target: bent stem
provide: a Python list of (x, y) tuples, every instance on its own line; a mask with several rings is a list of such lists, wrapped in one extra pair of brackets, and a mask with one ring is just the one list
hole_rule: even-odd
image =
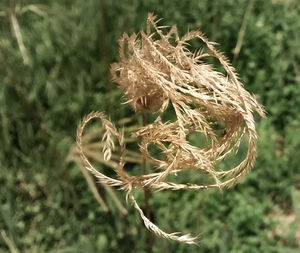
[[(144, 192), (145, 206), (145, 212), (146, 216), (150, 221), (151, 219), (151, 215), (149, 202), (150, 194), (150, 190), (147, 186), (143, 188)], [(152, 246), (153, 240), (151, 232), (148, 229), (147, 234), (147, 252), (150, 253), (152, 252)], [(143, 173), (144, 175), (148, 174), (146, 159), (147, 158), (143, 157), (143, 161), (142, 165), (143, 169)], [(143, 112), (142, 115), (142, 125), (145, 126), (147, 125), (147, 113)]]

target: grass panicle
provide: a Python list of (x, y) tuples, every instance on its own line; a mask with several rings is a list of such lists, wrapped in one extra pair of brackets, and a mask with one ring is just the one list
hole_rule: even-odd
[[(257, 155), (256, 147), (257, 137), (253, 113), (257, 112), (263, 118), (265, 114), (263, 108), (250, 93), (245, 90), (234, 69), (226, 57), (215, 48), (215, 43), (210, 42), (201, 31), (192, 31), (180, 38), (175, 25), (169, 29), (158, 26), (158, 22), (153, 14), (148, 14), (146, 33), (142, 31), (138, 34), (129, 35), (125, 33), (119, 41), (120, 55), (120, 62), (111, 65), (112, 80), (117, 83), (126, 96), (127, 101), (135, 110), (144, 113), (158, 113), (158, 117), (153, 122), (141, 127), (135, 132), (135, 136), (140, 138), (140, 152), (147, 162), (158, 169), (158, 172), (139, 176), (131, 176), (123, 169), (126, 161), (126, 148), (123, 134), (101, 112), (93, 112), (87, 115), (78, 127), (77, 134), (77, 147), (86, 168), (102, 183), (118, 187), (127, 192), (127, 197), (139, 213), (146, 227), (157, 236), (190, 244), (195, 242), (195, 238), (188, 235), (181, 235), (177, 233), (167, 233), (161, 230), (146, 217), (134, 197), (132, 188), (146, 188), (160, 190), (168, 190), (222, 188), (234, 185), (246, 175), (253, 166)], [(105, 129), (103, 140), (104, 159), (109, 160), (115, 145), (112, 136), (116, 137), (120, 146), (120, 159), (118, 165), (114, 167), (117, 179), (110, 178), (95, 169), (86, 156), (82, 146), (82, 134), (85, 126), (93, 118), (100, 118)], [(209, 176), (212, 181), (207, 184), (179, 184), (167, 181), (169, 174), (178, 174), (190, 170), (196, 170)], [(218, 163), (223, 160), (239, 148), (240, 143), (247, 135), (248, 141), (248, 150), (245, 158), (236, 167), (223, 170), (218, 169)], [(187, 139), (187, 135), (195, 132), (205, 136), (209, 143), (203, 147), (193, 146)], [(176, 115), (176, 120), (171, 122), (163, 122), (163, 116), (169, 106), (173, 108)], [(204, 43), (205, 47), (194, 52), (189, 51), (189, 42), (195, 39)], [(150, 145), (154, 145), (160, 149), (165, 159), (159, 159), (152, 156), (148, 149)], [(210, 64), (210, 58), (216, 59), (221, 67), (225, 70), (225, 74), (216, 70), (216, 66)], [(223, 126), (221, 135), (215, 126)]]

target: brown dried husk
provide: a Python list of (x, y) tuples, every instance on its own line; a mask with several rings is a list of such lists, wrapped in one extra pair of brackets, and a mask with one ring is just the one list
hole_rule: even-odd
[[(125, 33), (119, 41), (121, 61), (111, 65), (112, 80), (117, 83), (124, 92), (128, 102), (136, 111), (147, 112), (157, 111), (159, 115), (154, 122), (142, 127), (135, 133), (141, 140), (139, 144), (141, 153), (148, 162), (157, 168), (159, 172), (140, 176), (130, 176), (124, 169), (126, 150), (123, 134), (100, 112), (93, 112), (86, 116), (78, 127), (77, 134), (77, 143), (81, 157), (87, 168), (102, 183), (118, 187), (126, 192), (128, 197), (140, 214), (146, 227), (157, 235), (166, 238), (190, 244), (195, 243), (195, 237), (173, 233), (166, 233), (160, 229), (146, 217), (136, 201), (131, 189), (148, 187), (157, 190), (168, 190), (220, 188), (235, 185), (253, 166), (257, 155), (256, 146), (257, 137), (253, 115), (255, 111), (263, 118), (264, 110), (254, 97), (245, 90), (234, 69), (228, 61), (200, 31), (190, 31), (180, 39), (178, 35), (176, 25), (163, 34), (163, 28), (158, 26), (154, 14), (148, 14), (147, 30), (130, 36)], [(110, 178), (95, 169), (84, 154), (81, 137), (85, 126), (93, 118), (100, 118), (106, 130), (103, 137), (104, 147), (104, 157), (109, 160), (114, 144), (112, 137), (116, 137), (121, 148), (121, 155), (118, 167), (114, 169), (117, 175), (117, 179)], [(187, 170), (196, 170), (212, 177), (213, 183), (209, 184), (180, 184), (166, 181), (169, 174), (178, 174)], [(239, 147), (241, 141), (246, 134), (248, 138), (248, 149), (245, 159), (233, 168), (225, 170), (219, 170), (216, 165)], [(187, 134), (196, 132), (205, 136), (210, 143), (203, 147), (197, 147), (190, 144), (187, 140)], [(195, 52), (188, 51), (188, 40), (197, 39), (203, 42), (206, 50), (199, 50)], [(163, 122), (161, 117), (168, 107), (172, 106), (175, 112), (177, 120), (172, 122)], [(158, 146), (166, 159), (160, 160), (152, 156), (147, 149), (150, 144)], [(207, 63), (207, 57), (216, 58), (225, 70), (226, 74), (214, 70), (212, 66)], [(215, 124), (224, 125), (224, 134), (220, 135), (215, 128)]]

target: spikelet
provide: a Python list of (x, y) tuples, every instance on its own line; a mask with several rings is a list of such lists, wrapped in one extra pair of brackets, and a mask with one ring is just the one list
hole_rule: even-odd
[[(264, 110), (254, 97), (245, 90), (234, 69), (228, 61), (200, 31), (191, 31), (179, 39), (176, 26), (171, 27), (165, 34), (162, 28), (157, 26), (154, 14), (148, 14), (147, 30), (130, 36), (125, 33), (119, 41), (121, 61), (110, 66), (113, 79), (124, 92), (128, 102), (135, 111), (148, 112), (158, 112), (159, 116), (153, 123), (142, 127), (134, 134), (142, 139), (139, 144), (141, 153), (149, 163), (156, 167), (159, 172), (140, 176), (129, 176), (124, 169), (126, 150), (122, 135), (102, 113), (90, 113), (78, 127), (77, 138), (78, 148), (86, 167), (90, 171), (103, 183), (116, 186), (127, 192), (127, 196), (140, 214), (147, 229), (162, 237), (191, 244), (196, 240), (189, 235), (169, 234), (162, 231), (146, 217), (136, 201), (132, 192), (133, 187), (148, 187), (157, 190), (168, 190), (220, 188), (235, 185), (253, 166), (257, 155), (256, 148), (257, 137), (253, 113), (256, 112), (264, 118)], [(121, 155), (119, 165), (115, 170), (118, 179), (109, 178), (95, 169), (85, 156), (81, 146), (81, 134), (88, 121), (95, 117), (100, 118), (106, 130), (103, 140), (105, 141), (104, 150), (104, 156), (108, 160), (114, 145), (111, 136), (116, 136), (121, 147)], [(211, 177), (213, 183), (204, 185), (188, 184), (179, 184), (165, 181), (167, 176), (174, 173), (178, 174), (185, 170), (196, 170)], [(233, 168), (225, 170), (219, 170), (217, 164), (238, 148), (245, 135), (248, 135), (248, 149), (245, 159)], [(187, 135), (193, 131), (206, 136), (210, 143), (204, 147), (195, 147), (188, 142)], [(162, 122), (161, 117), (168, 106), (173, 106), (177, 120), (172, 122)], [(197, 39), (205, 43), (205, 48), (194, 52), (189, 51), (188, 42), (193, 39)], [(165, 159), (160, 160), (152, 156), (147, 149), (150, 144), (156, 145), (164, 155)], [(207, 61), (208, 57), (216, 58), (227, 74), (216, 71)], [(219, 134), (215, 127), (217, 125), (224, 125), (223, 134)]]

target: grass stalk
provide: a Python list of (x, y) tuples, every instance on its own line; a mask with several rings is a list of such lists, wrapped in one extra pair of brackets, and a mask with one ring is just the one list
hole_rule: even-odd
[[(144, 192), (145, 208), (145, 213), (147, 218), (151, 221), (151, 214), (149, 201), (150, 197), (150, 190), (147, 186), (143, 188)], [(152, 248), (153, 240), (152, 234), (148, 229), (147, 232), (147, 243), (146, 241), (147, 248), (147, 252), (150, 253), (152, 252)], [(147, 166), (146, 159), (147, 158), (143, 157), (142, 168), (143, 166), (143, 173), (144, 175), (148, 174), (148, 170)], [(145, 126), (147, 125), (147, 121), (148, 121), (147, 117), (147, 113), (143, 112), (142, 115), (142, 125)]]
[(233, 51), (233, 65), (237, 64), (236, 63), (241, 50), (244, 39), (246, 32), (247, 25), (250, 14), (254, 4), (254, 0), (250, 0), (247, 6), (247, 8), (244, 15), (241, 27), (239, 32), (238, 37), (237, 43), (235, 48)]
[(30, 62), (26, 48), (23, 42), (23, 38), (21, 32), (21, 30), (16, 16), (15, 7), (15, 2), (14, 0), (10, 0), (11, 9), (10, 14), (10, 19), (12, 27), (12, 31), (13, 31), (17, 41), (19, 49), (21, 53), (23, 59), (23, 63), (26, 65), (30, 65)]
[(19, 253), (19, 252), (13, 240), (8, 236), (4, 230), (0, 230), (2, 231), (0, 233), (5, 243), (9, 249), (10, 253)]

